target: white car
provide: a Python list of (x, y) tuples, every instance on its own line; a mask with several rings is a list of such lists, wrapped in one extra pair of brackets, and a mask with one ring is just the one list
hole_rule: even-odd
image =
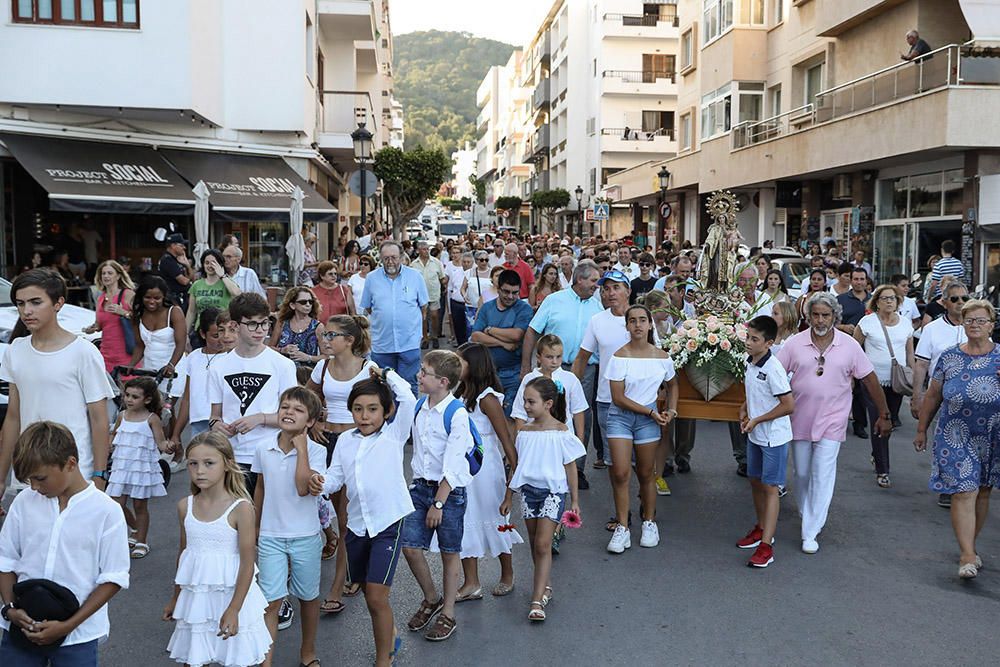
[(437, 232), (438, 237), (442, 242), (451, 239), (457, 240), (459, 236), (467, 235), (469, 231), (469, 224), (463, 220), (459, 219), (450, 219), (446, 221), (439, 222)]

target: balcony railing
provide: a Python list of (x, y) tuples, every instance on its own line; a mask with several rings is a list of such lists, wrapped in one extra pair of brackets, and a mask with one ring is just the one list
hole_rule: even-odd
[(658, 14), (649, 14), (633, 15), (617, 13), (608, 13), (604, 14), (604, 20), (606, 21), (619, 23), (624, 26), (655, 27), (660, 24), (669, 25), (675, 27), (679, 27), (679, 18), (674, 7), (674, 10)]
[(549, 105), (550, 101), (550, 79), (546, 77), (539, 82), (534, 90), (533, 99), (533, 108), (536, 110)]
[(653, 141), (659, 137), (667, 137), (670, 141), (674, 140), (674, 128), (660, 128), (653, 130), (645, 130), (629, 128), (602, 128), (601, 134), (605, 136), (612, 136), (619, 137), (624, 141)]
[(649, 71), (643, 70), (639, 71), (627, 70), (606, 70), (602, 73), (603, 78), (616, 78), (626, 83), (654, 83), (660, 80), (668, 80), (672, 83), (675, 78), (675, 73), (671, 72), (657, 71)]
[(963, 45), (952, 44), (938, 49), (914, 61), (897, 64), (823, 91), (817, 94), (813, 103), (760, 121), (747, 121), (734, 127), (732, 133), (732, 149), (737, 150), (759, 142), (770, 140), (803, 130), (818, 124), (836, 120), (864, 111), (897, 103), (916, 96), (950, 87), (979, 86), (1000, 86), (1000, 53), (993, 49), (978, 47), (971, 43)]

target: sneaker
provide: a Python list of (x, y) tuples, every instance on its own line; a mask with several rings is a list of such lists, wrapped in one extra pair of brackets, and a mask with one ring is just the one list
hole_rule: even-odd
[(937, 505), (943, 508), (951, 508), (951, 496), (948, 494), (940, 494), (938, 498)]
[(690, 472), (691, 468), (689, 461), (685, 459), (677, 460), (677, 472), (683, 474)]
[(613, 535), (607, 546), (607, 552), (619, 554), (631, 547), (631, 538), (629, 530), (619, 524), (615, 528)]
[(278, 612), (278, 630), (284, 630), (290, 627), (294, 618), (294, 610), (287, 599), (283, 599)]
[(773, 554), (773, 547), (766, 544), (760, 544), (756, 549), (747, 564), (751, 567), (761, 568), (765, 568), (774, 561)]
[(655, 522), (647, 520), (642, 523), (640, 543), (640, 547), (650, 548), (658, 545), (659, 541), (659, 535), (658, 528)]
[(586, 476), (582, 470), (578, 470), (578, 490), (589, 490), (590, 486), (589, 482)]
[(757, 525), (755, 525), (749, 533), (735, 543), (737, 547), (743, 549), (750, 549), (758, 547), (760, 545), (762, 537), (762, 528)]
[(669, 485), (663, 477), (658, 477), (655, 482), (656, 486), (657, 495), (664, 496), (671, 496), (671, 491)]
[(818, 552), (819, 548), (818, 542), (814, 539), (803, 539), (801, 547), (802, 551), (807, 554), (814, 554)]

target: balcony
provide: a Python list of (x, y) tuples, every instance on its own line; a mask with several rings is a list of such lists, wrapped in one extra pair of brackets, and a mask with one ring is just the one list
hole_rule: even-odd
[(603, 93), (610, 95), (652, 95), (660, 97), (671, 96), (676, 96), (678, 92), (674, 73), (651, 71), (605, 70), (602, 75)]
[(992, 49), (977, 47), (973, 45), (950, 45), (936, 50), (916, 61), (901, 63), (818, 93), (813, 103), (761, 121), (743, 123), (734, 127), (731, 134), (732, 150), (739, 150), (755, 144), (773, 140), (827, 123), (893, 106), (911, 99), (949, 88), (976, 87), (1000, 87), (1000, 56)]
[(375, 7), (372, 0), (318, 0), (316, 8), (320, 29), (327, 37), (348, 38), (354, 41), (361, 41), (374, 40), (378, 31), (376, 27)]
[(540, 162), (548, 155), (550, 144), (550, 127), (547, 125), (543, 125), (536, 130), (527, 143), (524, 153), (523, 162), (528, 163)]
[(550, 79), (547, 77), (539, 81), (534, 90), (533, 97), (533, 109), (537, 111), (537, 110), (548, 107), (550, 103), (550, 98), (551, 84)]
[(671, 5), (658, 5), (665, 11), (661, 14), (640, 14), (634, 15), (615, 13), (604, 13), (604, 38), (679, 38), (679, 18), (676, 12), (676, 7)]
[(477, 117), (476, 124), (477, 132), (481, 133), (485, 132), (488, 126), (491, 114), (488, 112), (491, 111), (488, 108), (481, 110)]
[(547, 30), (537, 44), (535, 50), (535, 57), (536, 61), (545, 66), (550, 65), (552, 53), (551, 38), (551, 32)]
[(901, 4), (903, 0), (818, 0), (816, 10), (816, 34), (820, 36), (835, 37), (844, 33), (866, 21), (874, 19), (879, 15)]
[(377, 142), (378, 130), (371, 94), (366, 91), (323, 91), (322, 102), (317, 108), (319, 130), (317, 142), (321, 152), (336, 166), (345, 168), (354, 164), (354, 152), (351, 134), (361, 122), (367, 123), (368, 129), (376, 135), (376, 149), (381, 147)]
[(676, 153), (676, 147), (673, 128), (662, 128), (654, 130), (642, 130), (627, 128), (601, 128), (601, 152), (648, 154), (661, 154)]

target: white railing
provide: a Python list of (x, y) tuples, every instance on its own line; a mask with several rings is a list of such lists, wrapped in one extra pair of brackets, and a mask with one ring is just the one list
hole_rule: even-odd
[(896, 103), (915, 96), (949, 87), (968, 86), (1000, 86), (1000, 52), (969, 43), (963, 45), (953, 44), (939, 48), (913, 61), (900, 63), (817, 93), (814, 103), (759, 121), (747, 121), (734, 127), (732, 133), (732, 149), (737, 150), (763, 141), (767, 141), (823, 123), (839, 119), (870, 109)]

